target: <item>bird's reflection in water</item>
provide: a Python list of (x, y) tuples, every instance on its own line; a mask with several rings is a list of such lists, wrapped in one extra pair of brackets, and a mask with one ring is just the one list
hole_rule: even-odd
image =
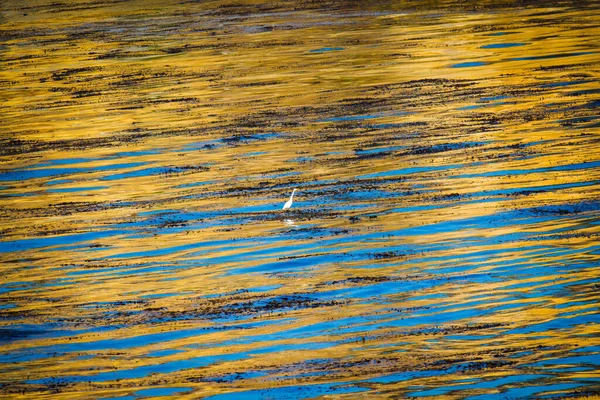
[(290, 226), (296, 227), (296, 224), (294, 220), (290, 219), (285, 219), (284, 221), (285, 225)]

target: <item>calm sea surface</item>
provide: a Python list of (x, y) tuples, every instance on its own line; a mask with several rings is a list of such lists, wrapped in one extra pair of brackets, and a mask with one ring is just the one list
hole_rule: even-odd
[[(160, 396), (183, 399), (416, 398), (576, 398), (600, 394), (600, 3), (593, 1), (505, 2), (403, 1), (216, 1), (2, 0), (0, 8), (0, 398), (125, 399)], [(291, 211), (280, 211), (294, 187), (298, 189)]]

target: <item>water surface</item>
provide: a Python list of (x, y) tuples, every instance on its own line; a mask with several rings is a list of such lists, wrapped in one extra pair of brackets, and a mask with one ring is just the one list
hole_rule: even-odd
[[(600, 353), (600, 249), (599, 10), (596, 2), (552, 2), (541, 5), (478, 2), (466, 8), (453, 2), (289, 2), (70, 1), (7, 1), (0, 3), (0, 273), (0, 394), (12, 398), (135, 398), (150, 397), (235, 399), (436, 397), (480, 399), (509, 398), (575, 398), (598, 394)], [(294, 187), (298, 189), (292, 210), (279, 211)]]

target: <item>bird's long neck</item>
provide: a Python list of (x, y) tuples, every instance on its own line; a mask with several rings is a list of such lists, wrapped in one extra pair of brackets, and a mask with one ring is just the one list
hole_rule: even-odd
[(294, 190), (291, 195), (290, 198), (290, 200), (293, 200), (294, 194), (295, 194), (295, 190)]

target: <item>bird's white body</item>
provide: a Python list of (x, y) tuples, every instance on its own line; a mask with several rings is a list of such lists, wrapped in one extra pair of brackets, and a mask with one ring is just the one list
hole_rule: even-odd
[(293, 189), (293, 191), (291, 195), (289, 200), (284, 204), (283, 209), (284, 210), (288, 209), (292, 206), (293, 202), (293, 198), (295, 193), (297, 189)]

